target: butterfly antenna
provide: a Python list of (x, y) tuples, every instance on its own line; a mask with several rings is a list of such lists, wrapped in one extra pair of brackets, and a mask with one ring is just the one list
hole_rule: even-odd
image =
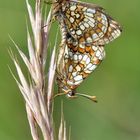
[(90, 100), (96, 103), (97, 103), (97, 99), (96, 96), (91, 96), (86, 94), (78, 93), (74, 93), (77, 95), (81, 96)]

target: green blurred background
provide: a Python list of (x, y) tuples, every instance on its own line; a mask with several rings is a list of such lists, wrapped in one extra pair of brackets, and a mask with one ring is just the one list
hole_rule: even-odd
[[(106, 45), (106, 58), (97, 70), (82, 84), (78, 90), (80, 92), (95, 95), (97, 96), (99, 102), (95, 104), (85, 99), (79, 97), (77, 100), (70, 100), (65, 97), (60, 97), (55, 100), (54, 117), (56, 129), (58, 129), (60, 118), (60, 109), (62, 98), (64, 105), (64, 113), (68, 128), (71, 125), (71, 139), (74, 140), (140, 140), (140, 64), (139, 59), (140, 55), (140, 0), (135, 0), (131, 1), (125, 0), (94, 0), (94, 3), (98, 4), (105, 8), (107, 12), (123, 25), (123, 32), (120, 38), (108, 45)], [(25, 0), (14, 0), (10, 1), (6, 0), (0, 0), (0, 140), (32, 140), (30, 133), (24, 105), (24, 102), (15, 82), (12, 77), (8, 69), (8, 64), (14, 71), (15, 69), (7, 51), (10, 46), (14, 50), (14, 45), (13, 45), (8, 36), (8, 33), (16, 41), (24, 52), (27, 52), (26, 43), (26, 22), (27, 12), (25, 2)], [(58, 23), (54, 23), (54, 28), (52, 29), (56, 29)], [(54, 34), (52, 30), (51, 36), (53, 41)], [(34, 0), (28, 0), (33, 4)], [(92, 3), (92, 0), (87, 1)]]

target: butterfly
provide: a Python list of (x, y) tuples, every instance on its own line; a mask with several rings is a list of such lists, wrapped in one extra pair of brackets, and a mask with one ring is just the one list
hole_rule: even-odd
[(77, 87), (90, 75), (102, 61), (105, 57), (105, 53), (104, 46), (120, 36), (122, 29), (118, 22), (117, 22), (107, 14), (103, 8), (97, 5), (78, 1), (70, 0), (59, 0), (53, 4), (53, 18), (58, 21), (60, 26), (62, 39), (59, 49), (57, 64), (57, 82), (59, 87), (62, 92), (70, 97), (75, 97), (75, 95), (80, 95), (96, 101), (96, 96), (91, 96), (79, 93), (76, 92)]

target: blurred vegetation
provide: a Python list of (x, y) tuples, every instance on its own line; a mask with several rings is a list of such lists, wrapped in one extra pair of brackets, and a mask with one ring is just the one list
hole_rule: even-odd
[[(139, 100), (140, 98), (140, 64), (139, 60), (140, 54), (140, 20), (139, 16), (140, 10), (139, 6), (140, 2), (139, 0), (130, 1), (126, 0), (94, 0), (94, 3), (98, 4), (105, 8), (107, 12), (123, 25), (123, 30), (122, 36), (109, 45), (106, 45), (106, 58), (100, 66), (78, 89), (79, 92), (95, 95), (97, 96), (99, 103), (95, 104), (87, 100), (80, 97), (75, 100), (70, 100), (65, 97), (56, 98), (54, 106), (54, 111), (55, 127), (58, 128), (60, 117), (60, 109), (61, 99), (64, 103), (64, 112), (67, 125), (72, 127), (72, 134), (71, 139), (74, 140), (140, 140), (140, 112), (139, 108), (140, 104)], [(14, 50), (15, 50), (14, 46), (10, 40), (8, 34), (18, 43), (22, 50), (27, 51), (26, 44), (26, 22), (27, 12), (25, 2), (25, 0), (13, 0), (12, 2), (7, 0), (0, 0), (0, 140), (31, 140), (31, 138), (23, 100), (21, 95), (8, 69), (8, 64), (14, 71), (15, 69), (7, 51), (10, 46)], [(52, 30), (51, 36), (52, 42), (55, 34)], [(57, 22), (52, 25), (56, 28), (52, 28), (54, 31), (57, 27)], [(92, 0), (88, 1), (92, 3)]]

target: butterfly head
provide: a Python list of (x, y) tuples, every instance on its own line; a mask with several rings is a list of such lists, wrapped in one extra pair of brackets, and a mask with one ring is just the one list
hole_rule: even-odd
[(70, 97), (68, 98), (73, 97), (74, 97), (76, 92), (72, 87), (70, 87), (64, 83), (63, 82), (61, 83), (59, 82), (58, 84), (61, 91), (66, 95), (68, 96), (66, 97)]

